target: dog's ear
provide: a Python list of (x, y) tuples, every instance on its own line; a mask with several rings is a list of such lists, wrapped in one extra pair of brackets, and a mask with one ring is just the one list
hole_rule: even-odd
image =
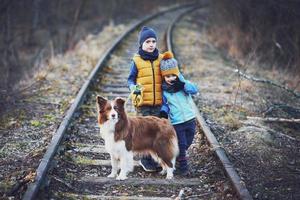
[(115, 101), (119, 108), (120, 107), (124, 107), (125, 101), (126, 100), (120, 97), (117, 97), (115, 100)]
[(103, 108), (107, 102), (107, 98), (106, 100), (104, 97), (97, 95), (96, 99), (97, 103), (98, 110), (104, 109)]

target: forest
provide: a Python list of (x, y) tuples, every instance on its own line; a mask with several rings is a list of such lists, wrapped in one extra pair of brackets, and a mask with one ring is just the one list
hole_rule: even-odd
[[(198, 1), (137, 1), (131, 0), (123, 1), (113, 0), (108, 3), (104, 0), (99, 1), (65, 0), (43, 1), (39, 0), (17, 1), (3, 0), (0, 7), (1, 11), (0, 18), (2, 26), (0, 34), (1, 59), (0, 90), (1, 102), (5, 103), (5, 97), (14, 91), (18, 91), (22, 86), (15, 83), (21, 83), (31, 77), (32, 72), (38, 68), (48, 58), (71, 49), (78, 40), (88, 33), (96, 33), (100, 31), (104, 24), (111, 22), (118, 24), (142, 17), (144, 11), (149, 10), (155, 11), (156, 7), (184, 2), (189, 3)], [(217, 46), (234, 58), (246, 61), (257, 61), (264, 64), (267, 69), (277, 68), (296, 75), (291, 87), (299, 89), (299, 85), (300, 45), (300, 11), (300, 2), (296, 0), (266, 0), (262, 1), (258, 0), (249, 1), (237, 0), (212, 0), (209, 4), (210, 8), (209, 17), (211, 36), (211, 41)]]
[[(24, 86), (24, 81), (32, 80), (32, 74), (40, 68), (43, 62), (57, 54), (62, 54), (67, 51), (72, 49), (77, 42), (88, 34), (99, 33), (106, 24), (113, 23), (117, 24), (126, 23), (144, 17), (145, 12), (149, 13), (155, 12), (158, 6), (166, 6), (171, 4), (171, 2), (175, 4), (183, 1), (173, 1), (167, 0), (161, 1), (157, 0), (151, 1), (142, 1), (128, 0), (124, 1), (114, 0), (110, 1), (102, 0), (93, 0), (89, 1), (81, 0), (55, 0), (51, 1), (35, 0), (18, 1), (16, 0), (2, 0), (0, 7), (0, 20), (1, 24), (0, 41), (1, 70), (0, 79), (0, 104), (9, 103), (8, 96), (16, 97), (16, 93), (20, 92)], [(5, 107), (2, 105), (0, 111)]]
[(216, 1), (211, 2), (212, 9), (211, 18), (212, 30), (213, 34), (212, 38), (219, 47), (224, 49), (232, 56), (236, 58), (246, 58), (252, 55), (251, 59), (265, 63), (265, 67), (271, 69), (275, 67), (284, 71), (288, 71), (295, 74), (299, 74), (300, 56), (300, 23), (299, 18), (300, 2), (295, 0), (289, 0), (285, 1), (279, 0), (266, 0), (262, 1), (256, 0), (252, 1), (232, 0)]

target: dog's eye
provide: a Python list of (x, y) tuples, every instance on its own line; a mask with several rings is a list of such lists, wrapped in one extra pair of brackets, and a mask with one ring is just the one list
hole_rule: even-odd
[(118, 110), (118, 107), (116, 106), (113, 107), (114, 110)]

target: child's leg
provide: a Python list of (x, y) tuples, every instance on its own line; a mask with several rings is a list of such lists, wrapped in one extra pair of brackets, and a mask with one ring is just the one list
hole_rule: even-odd
[(193, 141), (195, 133), (196, 125), (196, 120), (193, 120), (189, 122), (186, 125), (186, 129), (185, 129), (187, 144), (186, 151), (189, 148)]
[(178, 125), (174, 125), (175, 130), (177, 135), (179, 148), (179, 156), (177, 158), (177, 162), (179, 162), (179, 165), (178, 170), (182, 172), (184, 172), (188, 170), (188, 165), (186, 155), (187, 143), (185, 130), (185, 126), (184, 124), (180, 124)]
[(178, 140), (179, 150), (179, 154), (178, 158), (186, 157), (187, 141), (186, 139), (185, 128), (184, 124), (177, 124), (179, 125), (174, 125), (174, 128), (176, 132)]

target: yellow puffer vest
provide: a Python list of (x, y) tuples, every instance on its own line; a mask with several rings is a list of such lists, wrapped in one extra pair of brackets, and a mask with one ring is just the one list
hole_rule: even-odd
[(148, 60), (144, 60), (140, 57), (141, 56), (136, 54), (133, 58), (133, 60), (137, 68), (138, 72), (137, 78), (136, 80), (137, 84), (138, 84), (142, 85), (143, 89), (143, 103), (138, 106), (147, 105), (153, 106), (156, 105), (161, 105), (162, 103), (162, 93), (161, 86), (162, 80), (160, 68), (160, 62), (162, 59), (162, 54), (159, 54), (159, 57), (154, 61), (152, 63)]

